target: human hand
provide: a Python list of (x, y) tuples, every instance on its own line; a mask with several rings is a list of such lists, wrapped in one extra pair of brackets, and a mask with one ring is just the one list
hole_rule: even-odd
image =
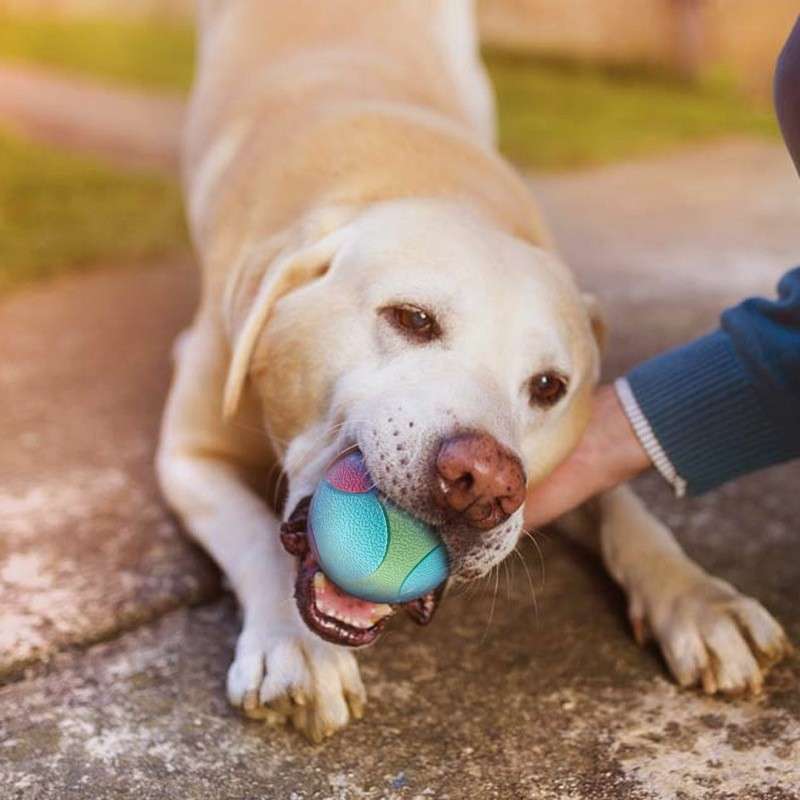
[(593, 399), (592, 413), (586, 430), (576, 449), (544, 480), (529, 489), (525, 506), (525, 526), (535, 528), (550, 522), (594, 496), (632, 478), (652, 465), (620, 404), (613, 386), (606, 385), (598, 388)]

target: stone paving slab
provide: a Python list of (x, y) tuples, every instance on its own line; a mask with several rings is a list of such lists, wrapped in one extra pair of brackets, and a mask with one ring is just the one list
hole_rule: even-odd
[(704, 294), (730, 303), (751, 292), (770, 291), (779, 275), (800, 261), (800, 182), (788, 155), (782, 145), (746, 139), (711, 143), (658, 158), (645, 158), (611, 166), (565, 174), (535, 177), (532, 183), (556, 235), (557, 242), (584, 285), (599, 292), (606, 305), (621, 302), (628, 305), (655, 299), (679, 301), (689, 309)]
[[(653, 650), (638, 651), (625, 626), (621, 596), (587, 553), (546, 537), (541, 543), (547, 575), (543, 584), (536, 556), (528, 546), (526, 555), (537, 597), (538, 614), (534, 609), (527, 577), (517, 560), (481, 590), (450, 597), (431, 627), (422, 632), (409, 622), (397, 620), (379, 645), (360, 656), (370, 698), (366, 718), (320, 746), (311, 746), (291, 731), (239, 718), (224, 701), (224, 679), (237, 624), (229, 602), (173, 614), (110, 643), (56, 659), (50, 674), (0, 690), (0, 796), (14, 800), (137, 798), (141, 800), (261, 800), (463, 798), (554, 800), (653, 799), (791, 800), (800, 790), (800, 660), (781, 666), (769, 677), (767, 693), (759, 700), (721, 701), (673, 687)], [(769, 571), (759, 566), (762, 591), (773, 587)]]
[(195, 274), (186, 259), (152, 268), (140, 267), (73, 277), (12, 295), (0, 303), (0, 575), (0, 678), (16, 673), (29, 662), (49, 658), (58, 648), (99, 640), (177, 606), (209, 598), (219, 589), (216, 573), (204, 556), (184, 539), (158, 497), (152, 466), (160, 413), (169, 376), (171, 341), (188, 319), (195, 294)]

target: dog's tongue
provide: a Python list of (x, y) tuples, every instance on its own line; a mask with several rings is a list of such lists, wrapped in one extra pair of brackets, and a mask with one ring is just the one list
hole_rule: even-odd
[(368, 629), (379, 621), (393, 613), (391, 606), (358, 599), (344, 592), (329, 580), (322, 572), (318, 571), (314, 577), (314, 595), (317, 607), (322, 613), (358, 628)]

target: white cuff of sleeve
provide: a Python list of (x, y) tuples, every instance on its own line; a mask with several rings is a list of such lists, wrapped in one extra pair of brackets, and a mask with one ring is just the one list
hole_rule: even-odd
[(614, 388), (621, 405), (640, 443), (655, 467), (661, 475), (672, 487), (677, 498), (685, 496), (687, 483), (678, 473), (656, 437), (647, 419), (644, 415), (626, 378), (622, 377), (617, 379), (614, 384)]

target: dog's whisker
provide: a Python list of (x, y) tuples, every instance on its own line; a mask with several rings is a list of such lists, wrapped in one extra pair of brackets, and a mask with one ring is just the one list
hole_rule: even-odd
[[(368, 420), (350, 419), (346, 419), (338, 422), (333, 423), (318, 433), (313, 442), (310, 442), (306, 450), (298, 460), (297, 471), (304, 469), (313, 460), (316, 455), (325, 445), (330, 438), (340, 433), (343, 429), (349, 425), (366, 424)], [(358, 443), (353, 443), (346, 448), (338, 452), (336, 456), (331, 459), (330, 464), (337, 458), (351, 450), (358, 448)]]
[(328, 440), (337, 435), (347, 423), (345, 420), (331, 425), (319, 432), (300, 455), (294, 460), (291, 466), (293, 472), (296, 473), (300, 472), (310, 465), (319, 454), (328, 444)]
[(533, 530), (529, 529), (525, 531), (527, 534), (532, 536), (534, 535), (544, 540), (550, 540), (551, 536), (546, 528), (538, 528)]
[(286, 474), (280, 462), (276, 461), (269, 473), (267, 479), (268, 484), (272, 481), (274, 481), (274, 485), (272, 501), (273, 508), (277, 509), (278, 505), (282, 479)]
[(521, 562), (526, 574), (528, 583), (530, 589), (534, 614), (535, 622), (538, 628), (539, 620), (539, 616), (538, 603), (534, 584), (524, 556), (515, 548), (513, 552), (519, 559)]
[(465, 600), (471, 600), (482, 589), (487, 577), (488, 576), (484, 575), (476, 579), (459, 584), (455, 589), (457, 589), (460, 596), (464, 597)]
[(486, 587), (488, 575), (484, 575), (477, 579), (466, 584), (465, 596), (471, 599), (483, 592)]
[(345, 448), (339, 450), (333, 458), (332, 461), (333, 462), (347, 454), (351, 452), (358, 451), (359, 447), (357, 443), (353, 443)]
[(536, 549), (537, 552), (541, 570), (541, 580), (542, 588), (544, 588), (546, 584), (546, 578), (545, 563), (543, 553), (539, 544), (535, 537), (534, 533), (541, 535), (541, 531), (532, 532), (528, 530), (523, 530), (524, 534), (530, 539)]
[(285, 470), (281, 468), (278, 475), (275, 485), (273, 493), (273, 507), (278, 508), (279, 501), (281, 492), (281, 488), (284, 478), (288, 480), (288, 476)]
[(506, 588), (507, 601), (510, 602), (511, 598), (511, 580), (510, 569), (508, 561), (504, 559), (501, 565), (504, 569)]
[(494, 565), (489, 574), (494, 574), (495, 580), (489, 614), (486, 626), (480, 641), (483, 644), (489, 632), (493, 620), (499, 584), (499, 565)]
[(316, 456), (318, 452), (325, 444), (328, 439), (338, 433), (344, 426), (345, 422), (334, 423), (318, 432), (312, 441), (309, 441), (304, 451), (298, 459), (300, 461), (301, 467), (307, 465), (308, 461)]

